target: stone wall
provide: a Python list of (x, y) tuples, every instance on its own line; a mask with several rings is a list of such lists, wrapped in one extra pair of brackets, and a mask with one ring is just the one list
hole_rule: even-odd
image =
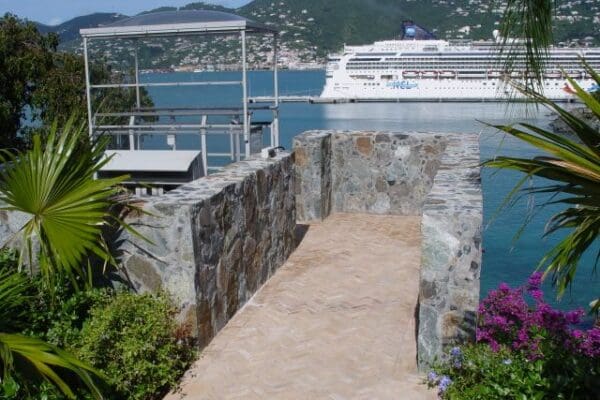
[(422, 368), (442, 354), (445, 347), (474, 337), (475, 313), (478, 305), (481, 250), (482, 198), (479, 171), (479, 148), (477, 135), (469, 134), (309, 131), (293, 139), (296, 158), (296, 202), (299, 222), (325, 219), (331, 212), (356, 212), (398, 215), (422, 215), (422, 258), (419, 307), (418, 351), (419, 363)]
[(418, 133), (362, 132), (345, 132), (311, 131), (294, 138), (294, 148), (297, 160), (297, 197), (298, 217), (300, 221), (320, 220), (332, 212), (363, 212), (379, 214), (410, 215), (420, 215), (424, 201), (431, 188), (446, 142), (441, 135)]
[(474, 338), (479, 297), (481, 262), (482, 253), (481, 246), (482, 239), (483, 205), (480, 179), (478, 135), (456, 135), (450, 137), (432, 188), (425, 201), (422, 218), (422, 257), (419, 308), (419, 327), (418, 344), (419, 366), (424, 368), (448, 347)]
[(129, 217), (127, 221), (153, 242), (153, 246), (127, 233), (123, 234), (121, 248), (123, 252), (122, 261), (133, 285), (141, 291), (169, 290), (184, 310), (185, 319), (197, 334), (201, 347), (207, 343), (285, 261), (293, 250), (296, 219), (293, 190), (293, 162), (290, 154), (281, 154), (270, 160), (255, 158), (229, 165), (223, 171), (187, 184), (163, 196), (149, 199), (143, 205), (144, 210), (152, 214)]

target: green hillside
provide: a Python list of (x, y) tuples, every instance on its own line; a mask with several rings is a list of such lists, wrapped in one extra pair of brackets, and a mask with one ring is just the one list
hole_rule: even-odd
[[(397, 37), (403, 21), (409, 19), (431, 31), (440, 39), (490, 39), (502, 16), (502, 8), (494, 8), (492, 4), (502, 4), (485, 0), (267, 0), (255, 0), (245, 6), (235, 10), (200, 2), (192, 3), (179, 9), (209, 9), (236, 13), (251, 19), (276, 26), (281, 30), (284, 49), (288, 57), (299, 62), (321, 61), (330, 52), (339, 50), (345, 44), (363, 44)], [(142, 47), (142, 63), (149, 68), (154, 68), (192, 64), (235, 64), (239, 58), (236, 41), (218, 39), (212, 42), (212, 48), (201, 40), (191, 39), (175, 42), (169, 38)], [(555, 36), (557, 42), (582, 39), (590, 36), (596, 43), (600, 43), (600, 3), (596, 1), (577, 1), (557, 0)], [(56, 31), (61, 35), (64, 50), (80, 51), (79, 28), (102, 25), (113, 22), (126, 16), (116, 14), (97, 13), (72, 20), (55, 27), (40, 26), (42, 31)], [(254, 65), (260, 65), (268, 59), (269, 43), (254, 38), (250, 45)], [(108, 43), (95, 50), (99, 54), (103, 54), (110, 59), (119, 59), (128, 56), (129, 51), (119, 44)], [(174, 7), (163, 7), (152, 11), (176, 10)]]

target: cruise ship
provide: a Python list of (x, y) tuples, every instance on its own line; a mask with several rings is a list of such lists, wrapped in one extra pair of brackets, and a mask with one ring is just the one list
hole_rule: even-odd
[[(504, 70), (503, 60), (498, 60), (497, 51), (499, 41), (498, 32), (494, 31), (494, 41), (453, 42), (436, 39), (431, 33), (407, 20), (403, 25), (401, 39), (381, 41), (369, 45), (357, 46), (345, 46), (341, 54), (329, 56), (326, 73), (326, 82), (321, 96), (322, 100), (359, 101), (500, 101), (515, 97), (515, 92), (507, 81), (523, 82), (525, 70), (524, 59), (514, 60), (511, 70)], [(544, 71), (543, 94), (556, 101), (569, 101), (574, 99), (573, 90), (565, 77), (570, 76), (582, 87), (591, 92), (599, 89), (594, 80), (584, 71), (579, 57), (583, 57), (596, 70), (600, 70), (600, 48), (566, 48), (554, 47), (549, 49)]]

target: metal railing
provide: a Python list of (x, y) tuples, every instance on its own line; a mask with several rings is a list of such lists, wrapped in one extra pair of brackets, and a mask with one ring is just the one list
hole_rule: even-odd
[[(242, 157), (242, 139), (246, 138), (241, 120), (244, 114), (241, 108), (142, 108), (129, 112), (117, 112), (97, 113), (93, 120), (95, 134), (102, 134), (116, 137), (116, 147), (120, 149), (124, 148), (123, 137), (128, 137), (127, 149), (133, 151), (142, 149), (140, 138), (144, 135), (161, 136), (167, 136), (167, 145), (173, 150), (177, 150), (177, 135), (198, 135), (204, 173), (207, 174), (211, 171), (219, 170), (223, 167), (210, 165), (209, 158), (228, 158), (232, 161), (240, 161)], [(273, 107), (267, 106), (257, 106), (248, 109), (247, 118), (250, 129), (249, 141), (255, 139), (257, 134), (261, 136), (257, 146), (244, 142), (245, 147), (252, 147), (253, 152), (258, 152), (262, 146), (265, 126), (270, 127), (270, 145), (276, 146), (277, 138), (276, 119), (268, 123), (252, 122), (253, 111), (273, 111)], [(207, 137), (229, 136), (229, 152), (210, 152)], [(150, 117), (169, 118), (170, 122), (155, 122), (147, 123), (143, 120)], [(186, 119), (193, 118), (201, 121), (197, 123), (182, 122), (177, 124), (176, 119), (181, 117)], [(230, 118), (230, 123), (210, 122), (211, 118)], [(111, 119), (111, 121), (102, 123), (102, 119)], [(125, 118), (129, 123), (119, 123)], [(249, 154), (244, 148), (244, 156)], [(114, 123), (114, 119), (120, 120)]]

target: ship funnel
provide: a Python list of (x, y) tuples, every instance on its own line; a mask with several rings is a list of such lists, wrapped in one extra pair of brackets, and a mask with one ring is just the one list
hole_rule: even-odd
[(401, 39), (404, 40), (434, 40), (435, 36), (431, 33), (413, 22), (413, 21), (408, 20), (403, 22), (402, 26), (402, 30)]

